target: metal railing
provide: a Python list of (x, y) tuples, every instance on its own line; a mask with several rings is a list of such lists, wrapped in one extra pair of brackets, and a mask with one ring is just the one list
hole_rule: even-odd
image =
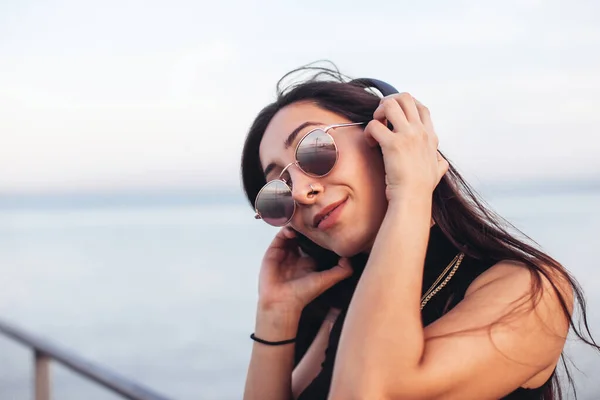
[(0, 333), (32, 349), (34, 366), (34, 386), (35, 400), (50, 400), (51, 396), (50, 371), (50, 362), (54, 360), (78, 374), (120, 395), (124, 398), (134, 400), (170, 400), (168, 398), (102, 367), (86, 360), (44, 339), (35, 336), (0, 319)]

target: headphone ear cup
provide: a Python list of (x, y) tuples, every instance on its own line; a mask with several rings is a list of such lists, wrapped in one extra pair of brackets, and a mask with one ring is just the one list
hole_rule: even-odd
[[(399, 93), (399, 91), (394, 87), (386, 82), (377, 79), (371, 78), (359, 78), (351, 81), (349, 83), (354, 85), (361, 86), (368, 88), (375, 88), (381, 93), (383, 97), (393, 94)], [(387, 128), (393, 131), (394, 127), (388, 120), (387, 123)]]

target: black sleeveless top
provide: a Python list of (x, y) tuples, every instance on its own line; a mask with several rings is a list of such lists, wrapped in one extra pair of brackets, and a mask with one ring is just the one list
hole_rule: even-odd
[[(300, 319), (295, 352), (295, 364), (297, 365), (312, 342), (323, 321), (325, 315), (331, 306), (342, 309), (331, 330), (329, 341), (321, 371), (318, 375), (300, 395), (297, 400), (326, 400), (328, 395), (332, 377), (335, 357), (344, 321), (350, 300), (366, 263), (366, 256), (357, 256), (352, 261), (355, 272), (352, 277), (339, 283), (330, 289), (305, 308)], [(461, 264), (455, 274), (445, 287), (438, 292), (425, 306), (422, 312), (422, 320), (425, 327), (449, 311), (462, 300), (468, 287), (477, 277), (497, 262), (490, 260), (481, 260), (465, 256)], [(431, 229), (425, 263), (423, 282), (423, 291), (428, 289), (451, 261), (460, 251), (446, 237), (436, 223)], [(544, 385), (535, 389), (529, 389), (519, 388), (502, 399), (506, 400), (540, 400), (551, 390), (550, 383), (551, 377)]]

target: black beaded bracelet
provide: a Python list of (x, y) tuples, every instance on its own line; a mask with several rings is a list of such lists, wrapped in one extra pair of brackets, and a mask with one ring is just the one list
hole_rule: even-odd
[(250, 336), (250, 338), (257, 342), (267, 345), (282, 345), (292, 343), (296, 342), (296, 338), (281, 341), (273, 342), (267, 341), (256, 337), (253, 332)]

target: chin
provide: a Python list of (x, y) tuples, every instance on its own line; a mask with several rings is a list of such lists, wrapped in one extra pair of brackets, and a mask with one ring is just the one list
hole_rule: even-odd
[(369, 251), (373, 240), (368, 240), (369, 238), (358, 235), (354, 237), (348, 237), (348, 236), (334, 240), (328, 248), (339, 256), (348, 258), (364, 252)]
[(307, 235), (311, 240), (320, 246), (329, 250), (341, 257), (351, 257), (361, 253), (370, 252), (381, 223), (383, 219), (383, 214), (379, 220), (378, 215), (374, 215), (370, 213), (369, 218), (363, 218), (355, 214), (355, 218), (350, 222), (346, 220), (332, 230), (326, 233), (321, 232), (317, 233), (309, 232), (314, 235)]

